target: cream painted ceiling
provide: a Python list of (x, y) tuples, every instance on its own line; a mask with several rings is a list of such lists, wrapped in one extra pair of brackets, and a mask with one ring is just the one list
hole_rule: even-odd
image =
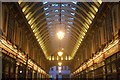
[[(59, 2), (19, 2), (19, 4), (24, 14), (34, 33), (36, 38), (40, 45), (45, 55), (48, 60), (72, 60), (75, 55), (78, 48), (91, 24), (96, 14), (97, 13), (101, 3), (99, 2), (78, 2), (63, 2), (65, 3)], [(65, 37), (61, 40), (58, 39), (56, 33), (61, 30), (65, 33)], [(62, 48), (64, 53), (62, 57), (58, 57), (57, 53), (61, 47)], [(60, 45), (61, 43), (61, 46)]]

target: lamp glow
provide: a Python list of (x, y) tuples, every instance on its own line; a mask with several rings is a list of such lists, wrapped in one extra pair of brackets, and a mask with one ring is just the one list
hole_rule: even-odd
[(58, 38), (61, 40), (64, 38), (64, 32), (60, 31), (57, 33)]
[(58, 65), (61, 66), (62, 64), (62, 62), (59, 62)]
[(64, 55), (63, 54), (63, 52), (59, 51), (58, 54), (60, 56)]

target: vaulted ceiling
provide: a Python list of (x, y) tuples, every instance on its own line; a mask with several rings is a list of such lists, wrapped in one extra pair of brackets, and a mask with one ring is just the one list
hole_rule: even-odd
[[(75, 55), (87, 31), (92, 23), (93, 20), (96, 14), (97, 13), (101, 3), (99, 2), (93, 2), (89, 3), (85, 2), (48, 2), (19, 2), (19, 4), (24, 14), (34, 33), (36, 38), (40, 45), (45, 55), (48, 60), (72, 60)], [(57, 37), (57, 32), (59, 31), (62, 30), (65, 34), (64, 38), (61, 40), (60, 41)], [(63, 51), (64, 52), (62, 57), (58, 57), (57, 53), (61, 47)], [(61, 46), (60, 45), (61, 43)]]

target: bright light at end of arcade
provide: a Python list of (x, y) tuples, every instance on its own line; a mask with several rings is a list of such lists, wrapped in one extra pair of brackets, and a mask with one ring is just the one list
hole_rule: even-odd
[(63, 67), (59, 66), (58, 69), (61, 70), (62, 68)]
[(62, 62), (59, 62), (58, 65), (61, 66), (62, 64)]
[(61, 71), (58, 72), (61, 73)]
[(61, 40), (64, 38), (64, 32), (60, 31), (57, 33), (58, 38)]

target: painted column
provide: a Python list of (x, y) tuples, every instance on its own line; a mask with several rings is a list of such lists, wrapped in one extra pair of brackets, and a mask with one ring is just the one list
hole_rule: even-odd
[(15, 78), (18, 79), (18, 70), (19, 62), (16, 62), (16, 67), (15, 74)]

